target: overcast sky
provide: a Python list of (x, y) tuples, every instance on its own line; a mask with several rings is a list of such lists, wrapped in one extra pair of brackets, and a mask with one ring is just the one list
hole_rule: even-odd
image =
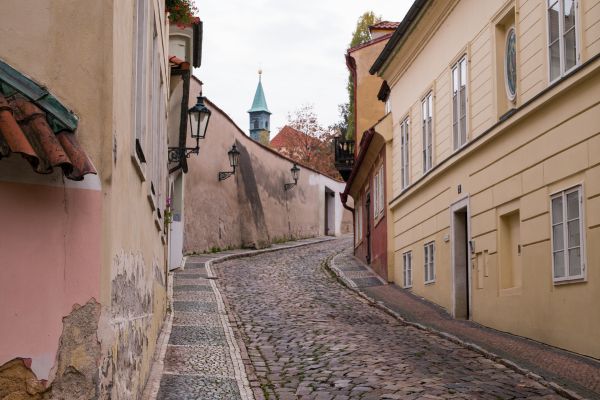
[(326, 126), (339, 120), (337, 105), (347, 101), (346, 85), (348, 73), (345, 63), (344, 54), (359, 16), (366, 11), (372, 10), (384, 20), (401, 21), (413, 0), (195, 0), (204, 26), (202, 66), (194, 72), (204, 83), (204, 94), (228, 114), (248, 134), (248, 110), (251, 105), (258, 80), (257, 69), (262, 68), (263, 85), (268, 106), (272, 113), (271, 120), (271, 137), (287, 122), (287, 114), (303, 104), (312, 103), (322, 125)]

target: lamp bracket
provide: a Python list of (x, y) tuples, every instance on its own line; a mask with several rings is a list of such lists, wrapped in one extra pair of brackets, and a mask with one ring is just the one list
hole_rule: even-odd
[(199, 154), (199, 146), (192, 148), (168, 147), (168, 163), (176, 163), (180, 162), (184, 158), (189, 158), (193, 154)]
[(218, 180), (221, 181), (226, 179), (235, 174), (235, 169), (232, 171), (222, 171), (218, 173)]
[(297, 181), (296, 181), (292, 183), (285, 183), (284, 186), (284, 190), (286, 191), (291, 189), (297, 185)]

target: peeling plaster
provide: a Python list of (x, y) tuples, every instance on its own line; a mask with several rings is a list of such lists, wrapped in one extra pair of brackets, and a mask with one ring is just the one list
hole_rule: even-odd
[(92, 299), (82, 306), (76, 304), (70, 314), (63, 318), (63, 329), (59, 342), (55, 365), (51, 372), (51, 384), (46, 388), (46, 380), (38, 380), (36, 375), (31, 369), (31, 359), (16, 358), (0, 366), (0, 399), (22, 399), (41, 400), (52, 399), (91, 400), (98, 399), (99, 366), (101, 355), (101, 349), (97, 334), (101, 305)]
[(112, 344), (107, 350), (101, 368), (100, 399), (136, 399), (140, 397), (145, 381), (144, 371), (142, 371), (143, 356), (148, 352), (149, 340), (148, 335), (152, 328), (153, 308), (153, 285), (154, 279), (164, 285), (164, 276), (155, 259), (153, 269), (147, 268), (141, 253), (129, 253), (121, 250), (113, 259), (111, 287), (112, 288), (109, 324), (112, 331)]

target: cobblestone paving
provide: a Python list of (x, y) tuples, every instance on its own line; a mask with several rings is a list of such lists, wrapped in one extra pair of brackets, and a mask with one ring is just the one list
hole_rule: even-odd
[(220, 278), (219, 285), (243, 334), (247, 350), (257, 376), (250, 375), (256, 398), (281, 399), (445, 399), (512, 399), (516, 398), (543, 399), (561, 398), (554, 392), (534, 381), (461, 346), (400, 322), (367, 303), (326, 274), (321, 267), (322, 260), (352, 243), (345, 239), (225, 262), (215, 267)]
[(217, 312), (216, 297), (207, 278), (207, 272), (202, 263), (192, 263), (183, 271), (178, 271), (174, 274), (173, 291), (173, 306), (174, 312), (173, 323), (164, 361), (164, 368), (157, 397), (160, 400), (208, 400), (212, 399), (227, 400), (241, 399), (225, 334)]

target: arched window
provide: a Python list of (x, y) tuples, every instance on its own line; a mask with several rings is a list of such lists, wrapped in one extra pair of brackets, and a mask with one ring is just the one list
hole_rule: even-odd
[(505, 47), (505, 58), (504, 65), (505, 85), (508, 99), (511, 101), (515, 99), (516, 93), (517, 78), (516, 73), (516, 37), (515, 28), (512, 27), (507, 31)]

